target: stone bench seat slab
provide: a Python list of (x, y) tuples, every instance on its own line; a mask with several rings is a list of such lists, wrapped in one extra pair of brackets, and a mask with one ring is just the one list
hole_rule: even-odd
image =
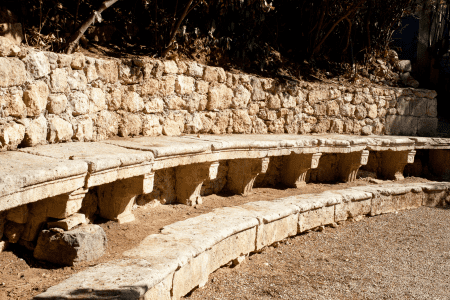
[(88, 170), (88, 164), (83, 161), (70, 161), (34, 155), (15, 151), (16, 152), (4, 152), (0, 153), (0, 194), (1, 198), (0, 207), (0, 211), (5, 210), (46, 198), (74, 191), (83, 187)]
[(112, 182), (114, 181), (147, 174), (152, 171), (152, 164), (154, 157), (151, 152), (139, 151), (102, 143), (92, 142), (94, 143), (77, 143), (63, 144), (45, 145), (29, 148), (20, 149), (21, 152), (64, 160), (77, 161), (77, 160), (86, 162), (89, 166), (89, 171), (90, 175), (87, 179), (87, 187), (91, 187)]
[(203, 153), (212, 151), (210, 143), (203, 141), (198, 141), (181, 137), (173, 137), (162, 136), (158, 137), (149, 137), (127, 138), (120, 138), (118, 137), (100, 142), (103, 143), (120, 146), (125, 148), (144, 151), (151, 151), (156, 159), (164, 157)]
[(389, 151), (387, 150), (396, 151), (402, 151), (413, 150), (415, 145), (414, 140), (407, 137), (389, 136), (371, 136), (368, 141), (367, 149), (373, 151)]
[(415, 149), (450, 149), (450, 139), (448, 138), (438, 138), (418, 137), (408, 137), (415, 142)]

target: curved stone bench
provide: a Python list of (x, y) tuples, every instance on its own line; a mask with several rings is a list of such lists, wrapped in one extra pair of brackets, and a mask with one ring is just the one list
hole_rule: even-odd
[(219, 208), (212, 212), (172, 224), (164, 227), (159, 234), (150, 235), (141, 242), (139, 246), (124, 253), (124, 258), (95, 266), (76, 274), (34, 298), (36, 299), (94, 299), (98, 297), (102, 299), (178, 299), (188, 293), (197, 286), (201, 287), (207, 282), (209, 274), (231, 261), (242, 261), (243, 256), (279, 241), (317, 227), (326, 225), (363, 215), (377, 215), (407, 209), (417, 208), (423, 205), (436, 206), (450, 204), (449, 183), (433, 183), (395, 184), (363, 186), (318, 194), (294, 196), (273, 201), (254, 202), (235, 207)]
[(189, 205), (201, 204), (201, 188), (204, 183), (217, 177), (220, 164), (227, 161), (227, 189), (237, 194), (249, 195), (258, 176), (269, 175), (273, 165), (284, 166), (276, 178), (287, 186), (301, 188), (309, 177), (319, 181), (354, 181), (360, 167), (364, 165), (366, 169), (377, 173), (381, 179), (402, 179), (405, 165), (414, 162), (415, 151), (430, 151), (430, 166), (442, 175), (450, 171), (450, 140), (437, 138), (416, 138), (385, 136), (364, 137), (334, 134), (314, 135), (284, 135), (190, 135), (175, 137), (156, 137), (116, 138), (100, 142), (45, 145), (0, 153), (0, 219), (3, 211), (17, 210), (12, 215), (21, 217), (6, 217), (9, 221), (26, 225), (21, 239), (27, 242), (34, 242), (42, 225), (50, 218), (64, 219), (79, 211), (89, 190), (97, 187), (99, 216), (122, 223), (135, 220), (131, 210), (137, 196), (151, 193), (154, 188), (155, 172), (173, 168), (175, 175), (175, 191), (177, 202)]

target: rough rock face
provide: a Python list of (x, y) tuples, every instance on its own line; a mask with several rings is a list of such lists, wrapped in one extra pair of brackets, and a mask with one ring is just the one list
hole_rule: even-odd
[(34, 257), (37, 259), (42, 260), (61, 265), (73, 265), (80, 262), (94, 260), (102, 256), (106, 248), (107, 242), (106, 234), (100, 226), (96, 225), (84, 225), (72, 230), (66, 231), (56, 229), (44, 230), (40, 233), (34, 253)]

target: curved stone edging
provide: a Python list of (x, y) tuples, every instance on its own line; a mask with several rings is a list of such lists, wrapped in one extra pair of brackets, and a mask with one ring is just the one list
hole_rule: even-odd
[(97, 299), (146, 299), (175, 300), (185, 295), (197, 286), (202, 286), (207, 282), (209, 274), (231, 261), (291, 236), (296, 235), (311, 229), (362, 215), (376, 215), (424, 206), (442, 206), (450, 203), (450, 183), (429, 182), (431, 183), (393, 184), (354, 187), (343, 190), (329, 191), (318, 194), (299, 195), (271, 201), (254, 202), (235, 207), (219, 208), (210, 213), (175, 223), (164, 227), (160, 234), (153, 234), (144, 239), (139, 246), (124, 253), (124, 258), (95, 266), (75, 275), (34, 298), (37, 299), (75, 299), (82, 298)]

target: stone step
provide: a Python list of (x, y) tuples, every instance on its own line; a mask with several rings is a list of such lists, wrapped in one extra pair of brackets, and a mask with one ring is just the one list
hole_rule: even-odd
[(105, 298), (130, 299), (167, 299), (176, 300), (198, 287), (202, 287), (207, 281), (210, 274), (223, 265), (284, 239), (318, 227), (328, 225), (351, 218), (356, 219), (363, 215), (375, 216), (381, 214), (416, 208), (425, 205), (433, 207), (450, 204), (450, 183), (428, 182), (430, 183), (390, 184), (371, 186), (362, 186), (310, 195), (301, 195), (270, 201), (254, 202), (235, 207), (226, 207), (217, 209), (212, 212), (172, 224), (164, 227), (159, 234), (154, 234), (147, 237), (135, 248), (125, 252), (122, 259), (100, 264), (74, 275), (43, 293), (34, 299), (73, 299), (77, 297), (85, 299), (94, 299), (98, 294)]

